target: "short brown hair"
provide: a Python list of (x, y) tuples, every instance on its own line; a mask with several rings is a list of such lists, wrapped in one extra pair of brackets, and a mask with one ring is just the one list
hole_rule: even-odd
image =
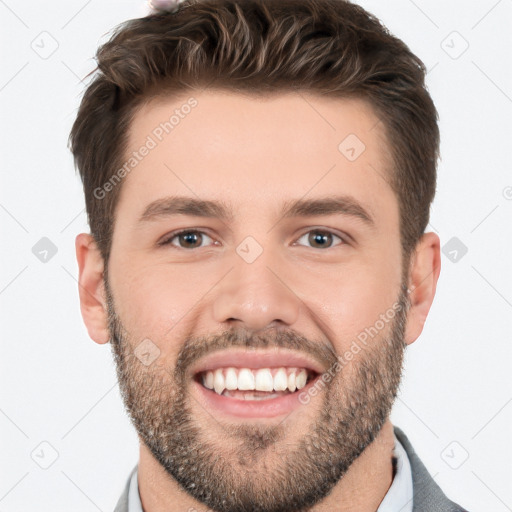
[(124, 161), (130, 123), (137, 108), (151, 97), (202, 88), (209, 85), (235, 92), (269, 95), (283, 91), (299, 90), (342, 98), (357, 97), (367, 100), (383, 123), (393, 162), (389, 182), (397, 197), (400, 213), (400, 232), (403, 258), (406, 262), (428, 223), (431, 203), (435, 194), (439, 139), (436, 110), (425, 84), (426, 69), (422, 61), (399, 39), (395, 37), (372, 15), (359, 6), (344, 0), (185, 0), (177, 12), (161, 12), (125, 22), (118, 26), (110, 39), (98, 49), (96, 75), (85, 92), (70, 134), (70, 147), (83, 183), (89, 226), (107, 266), (109, 256), (120, 185), (100, 199), (94, 191), (104, 185)]

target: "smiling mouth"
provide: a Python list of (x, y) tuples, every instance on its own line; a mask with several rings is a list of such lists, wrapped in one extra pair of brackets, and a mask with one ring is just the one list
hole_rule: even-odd
[(225, 367), (199, 372), (195, 376), (195, 380), (205, 388), (219, 395), (241, 401), (248, 401), (267, 400), (297, 393), (320, 374), (308, 368), (289, 367), (247, 368)]

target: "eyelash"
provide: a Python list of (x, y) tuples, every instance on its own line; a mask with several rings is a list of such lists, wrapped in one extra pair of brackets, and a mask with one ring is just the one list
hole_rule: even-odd
[[(176, 246), (171, 243), (175, 238), (182, 234), (188, 233), (201, 234), (211, 238), (206, 232), (197, 229), (184, 229), (172, 233), (162, 241), (158, 243), (159, 246), (163, 246), (170, 245), (177, 249), (187, 251), (191, 251), (195, 249), (200, 249), (204, 247), (193, 248), (189, 249), (181, 247)], [(322, 234), (329, 234), (340, 239), (341, 243), (339, 245), (346, 245), (348, 244), (347, 240), (343, 237), (331, 231), (326, 229), (314, 228), (304, 233), (300, 236), (298, 240), (299, 240), (310, 233), (314, 232)], [(336, 245), (326, 248), (331, 249), (337, 246)], [(319, 249), (322, 250), (327, 250), (325, 249)]]

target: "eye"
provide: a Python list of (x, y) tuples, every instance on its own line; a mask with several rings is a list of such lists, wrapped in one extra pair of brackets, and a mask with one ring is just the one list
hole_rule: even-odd
[[(195, 249), (203, 247), (202, 242), (209, 240), (213, 242), (213, 239), (203, 231), (187, 229), (172, 233), (162, 241), (157, 244), (161, 246), (172, 245), (181, 249)], [(342, 245), (347, 243), (342, 237), (326, 230), (314, 229), (302, 235), (298, 240), (298, 242), (306, 238), (313, 248), (317, 248), (324, 249), (332, 247), (334, 239), (341, 241), (336, 245)], [(214, 245), (219, 243), (214, 242)]]
[[(161, 242), (157, 245), (173, 245), (179, 248), (184, 249), (195, 249), (201, 247), (201, 242), (203, 242), (205, 238), (211, 240), (213, 239), (205, 233), (201, 231), (197, 230), (183, 230), (171, 234)], [(172, 243), (176, 239), (178, 243)]]
[(341, 245), (346, 243), (343, 238), (329, 231), (317, 229), (315, 229), (306, 233), (299, 238), (298, 241), (305, 239), (307, 240), (307, 242), (312, 244), (313, 248), (331, 248), (333, 240), (335, 238), (341, 241), (342, 243), (336, 245)]

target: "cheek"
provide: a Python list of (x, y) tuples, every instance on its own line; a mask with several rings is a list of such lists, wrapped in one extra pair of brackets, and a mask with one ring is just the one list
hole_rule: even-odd
[(166, 265), (137, 265), (134, 261), (134, 265), (118, 267), (116, 284), (114, 284), (116, 292), (116, 310), (135, 343), (145, 338), (151, 338), (163, 351), (164, 345), (163, 340), (175, 339), (182, 340), (190, 318), (194, 316), (194, 308), (212, 285), (196, 272), (190, 272), (182, 267), (177, 268)]
[[(399, 265), (387, 265), (374, 261), (366, 264), (344, 270), (340, 268), (337, 272), (330, 272), (329, 278), (324, 280), (320, 286), (317, 275), (315, 288), (309, 285), (306, 302), (312, 314), (319, 316), (322, 321), (329, 329), (335, 349), (340, 353), (347, 349), (358, 336), (367, 329), (377, 325), (379, 338), (387, 334), (389, 330), (389, 321), (385, 323), (386, 327), (382, 328), (382, 315), (388, 314), (386, 318), (393, 314), (393, 306), (398, 298), (400, 289), (401, 275)], [(308, 285), (304, 283), (304, 290), (308, 289)]]

